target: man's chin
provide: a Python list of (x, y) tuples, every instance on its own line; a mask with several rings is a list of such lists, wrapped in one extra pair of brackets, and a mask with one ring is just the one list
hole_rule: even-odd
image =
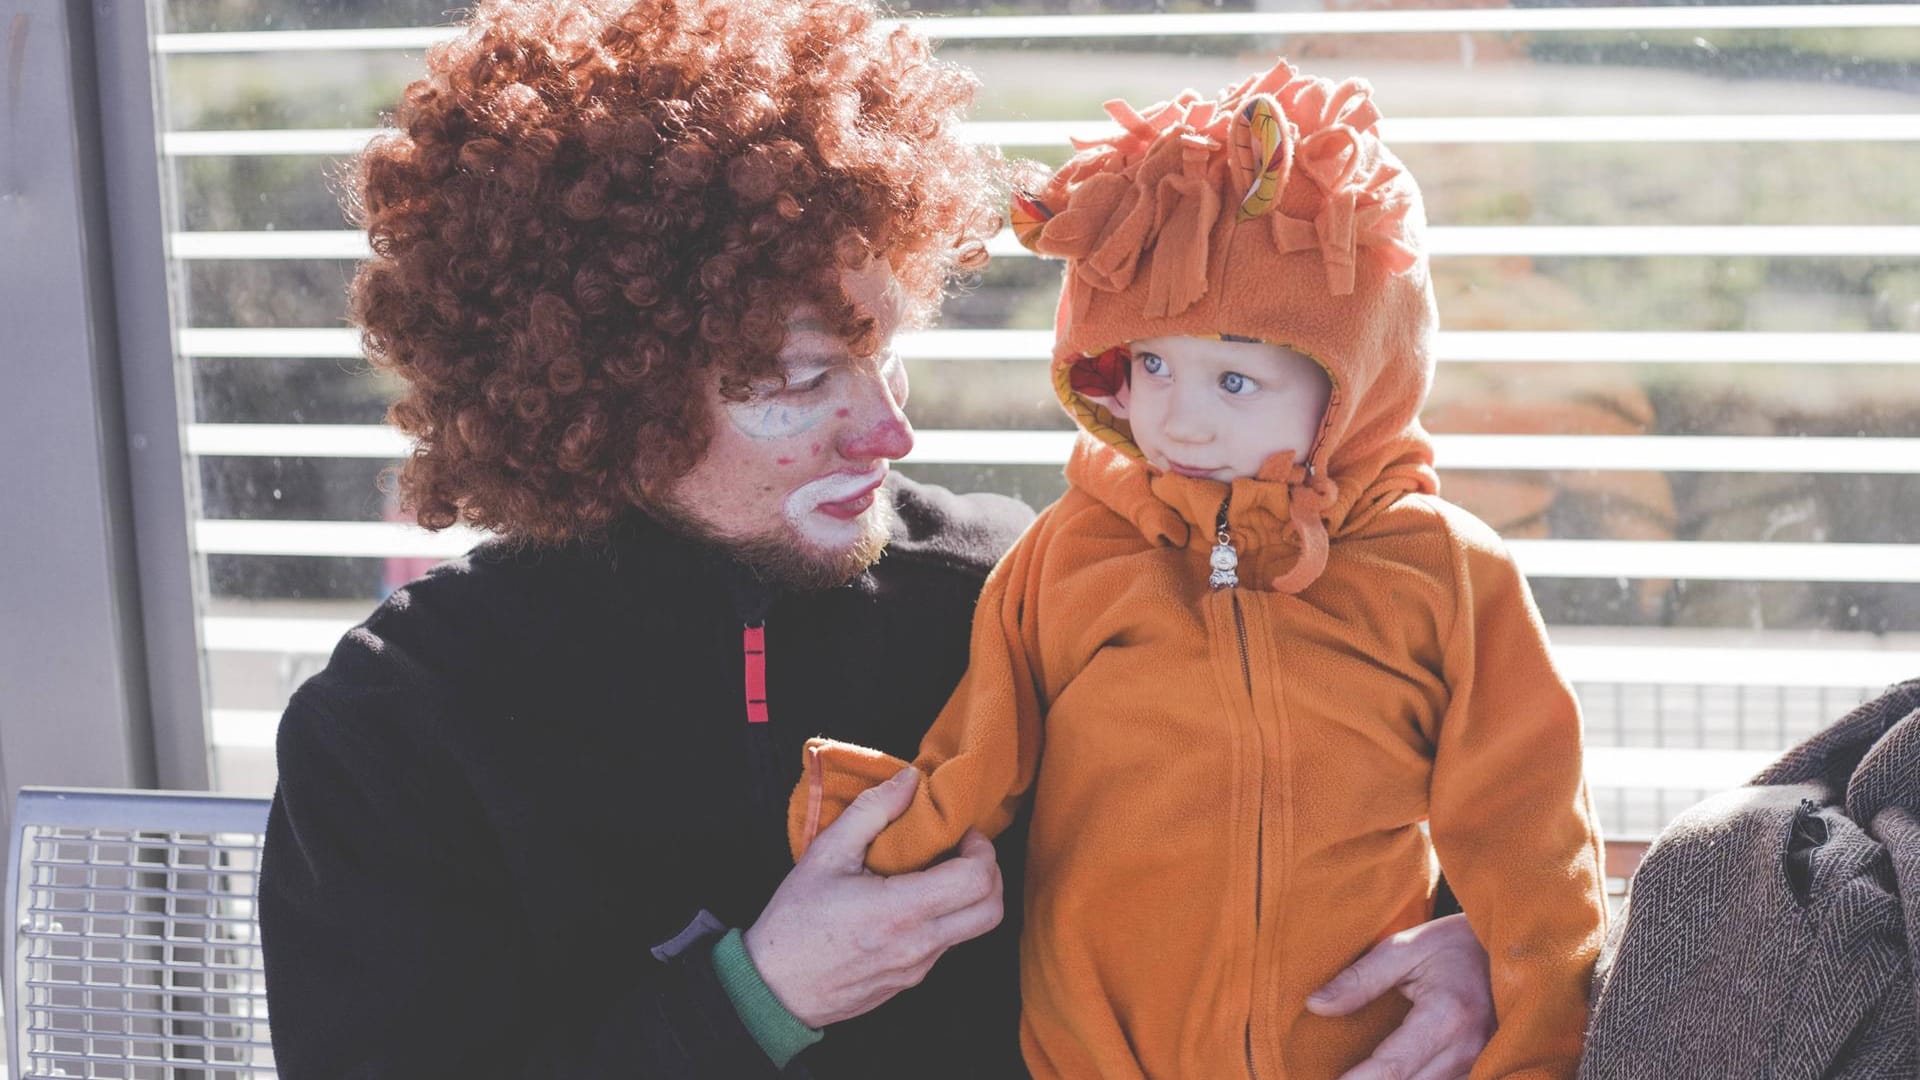
[(784, 518), (776, 528), (760, 535), (741, 537), (720, 535), (680, 507), (652, 507), (654, 516), (675, 531), (720, 549), (763, 581), (799, 591), (830, 589), (849, 583), (881, 558), (889, 541), (895, 517), (892, 503), (884, 489), (865, 513), (830, 530), (832, 534), (844, 533), (845, 539), (807, 536)]
[(716, 541), (736, 560), (766, 582), (801, 591), (835, 588), (851, 581), (881, 558), (889, 538), (887, 524), (892, 518), (878, 503), (857, 521), (861, 528), (845, 546), (826, 547), (798, 536), (790, 527), (779, 534), (746, 539)]

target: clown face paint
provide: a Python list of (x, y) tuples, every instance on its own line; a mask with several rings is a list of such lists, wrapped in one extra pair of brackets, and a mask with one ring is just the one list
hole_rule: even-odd
[[(823, 586), (842, 583), (868, 565), (884, 549), (891, 513), (883, 487), (889, 460), (904, 456), (913, 446), (912, 430), (902, 411), (908, 390), (904, 365), (889, 347), (870, 357), (855, 357), (809, 306), (794, 310), (780, 355), (787, 381), (754, 388), (747, 401), (731, 402), (721, 398), (717, 374), (706, 391), (716, 420), (707, 453), (695, 468), (654, 501), (656, 514), (721, 545), (768, 577), (798, 585)], [(883, 340), (890, 340), (905, 312), (896, 282), (882, 266), (846, 274), (845, 287), (856, 306), (876, 319)]]
[[(786, 386), (772, 383), (752, 388), (753, 396), (746, 401), (726, 404), (726, 417), (740, 432), (750, 438), (765, 440), (789, 439), (813, 430), (830, 417), (834, 408), (824, 395), (812, 393), (833, 373), (833, 366), (824, 360), (806, 360), (788, 365)], [(809, 318), (806, 322), (819, 327), (818, 320)]]

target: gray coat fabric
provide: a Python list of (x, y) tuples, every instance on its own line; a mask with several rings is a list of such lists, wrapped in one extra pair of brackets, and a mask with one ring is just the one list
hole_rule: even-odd
[(1920, 1003), (1914, 983), (1920, 944), (1920, 683), (1919, 679), (1897, 685), (1783, 756), (1748, 785), (1709, 799), (1678, 817), (1652, 845), (1638, 871), (1595, 973), (1593, 1008), (1580, 1075), (1584, 1080), (1913, 1077), (1920, 1074)]

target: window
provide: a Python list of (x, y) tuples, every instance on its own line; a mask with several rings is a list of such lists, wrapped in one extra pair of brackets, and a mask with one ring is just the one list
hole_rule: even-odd
[[(1529, 574), (1564, 668), (1586, 707), (1593, 779), (1609, 836), (1648, 835), (1705, 791), (1739, 782), (1781, 749), (1888, 682), (1920, 672), (1920, 484), (1920, 85), (1920, 6), (1302, 7), (1289, 3), (1048, 3), (914, 6), (946, 55), (982, 77), (974, 135), (1058, 163), (1068, 134), (1103, 130), (1102, 100), (1156, 101), (1185, 83), (1210, 92), (1279, 52), (1314, 74), (1369, 77), (1387, 118), (1382, 131), (1426, 189), (1443, 326), (1441, 371), (1426, 419), (1438, 438), (1445, 493), (1502, 530)], [(189, 441), (204, 500), (195, 533), (210, 592), (205, 628), (218, 785), (230, 791), (270, 788), (272, 730), (288, 694), (388, 588), (472, 543), (470, 533), (425, 534), (402, 522), (375, 480), (404, 446), (380, 421), (391, 388), (366, 369), (344, 317), (343, 289), (364, 241), (343, 227), (325, 176), (367, 139), (438, 35), (439, 4), (167, 0), (157, 47), (164, 83), (164, 165), (170, 171), (179, 358), (194, 387)], [(943, 325), (906, 340), (921, 444), (905, 471), (959, 489), (1000, 489), (1039, 504), (1056, 496), (1070, 430), (1042, 374), (1058, 270), (1004, 241), (992, 266), (949, 304)]]

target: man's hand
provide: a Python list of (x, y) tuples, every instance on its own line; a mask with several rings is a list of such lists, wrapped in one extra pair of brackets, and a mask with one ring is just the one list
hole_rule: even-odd
[(863, 1014), (922, 980), (937, 959), (950, 947), (990, 931), (1003, 918), (1001, 878), (992, 843), (970, 829), (953, 858), (919, 872), (880, 878), (864, 868), (865, 852), (875, 837), (909, 806), (920, 774), (910, 767), (886, 782), (859, 795), (836, 821), (817, 836), (744, 936), (745, 949), (767, 986), (796, 1018), (815, 1028)]
[(1401, 1026), (1377, 1047), (1367, 1060), (1344, 1074), (1339, 1080), (1453, 1080), (1467, 1076), (1495, 1027), (1487, 956), (1462, 914), (1427, 922), (1383, 941), (1307, 1000), (1310, 1011), (1322, 1016), (1348, 1015), (1392, 989), (1398, 989), (1413, 1005)]

